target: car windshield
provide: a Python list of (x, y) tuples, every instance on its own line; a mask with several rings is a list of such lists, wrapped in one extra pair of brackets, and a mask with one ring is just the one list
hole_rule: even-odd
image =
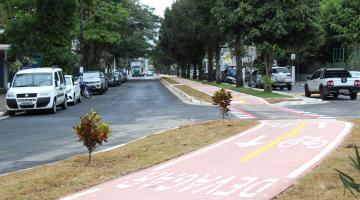
[(290, 73), (288, 69), (289, 68), (276, 68), (276, 72), (279, 73)]
[(31, 87), (48, 86), (52, 86), (52, 74), (50, 73), (27, 73), (23, 74), (17, 74), (14, 79), (13, 86), (11, 87)]
[(324, 78), (338, 78), (347, 77), (351, 77), (348, 71), (346, 70), (327, 70), (326, 72), (325, 70), (324, 76), (323, 74)]
[(68, 85), (72, 85), (71, 77), (65, 77), (65, 84)]
[(100, 78), (100, 74), (97, 72), (94, 72), (90, 73), (84, 73), (83, 76), (84, 79), (89, 79)]

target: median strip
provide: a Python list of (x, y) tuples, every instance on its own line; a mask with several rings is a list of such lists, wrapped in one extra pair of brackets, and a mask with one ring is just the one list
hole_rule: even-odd
[(87, 155), (76, 156), (56, 164), (39, 166), (29, 170), (11, 174), (0, 176), (0, 199), (55, 199), (68, 194), (77, 192), (90, 187), (139, 170), (150, 167), (206, 146), (215, 142), (228, 138), (256, 125), (257, 121), (249, 121), (232, 120), (228, 121), (213, 121), (202, 123), (186, 125), (160, 134), (153, 134), (145, 138), (113, 150), (96, 154), (93, 157), (91, 165), (87, 166)]

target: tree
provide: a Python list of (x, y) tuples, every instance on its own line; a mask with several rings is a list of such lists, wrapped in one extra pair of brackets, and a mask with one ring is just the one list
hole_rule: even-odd
[[(266, 77), (270, 77), (272, 69), (274, 57), (274, 52), (279, 48), (286, 49), (309, 48), (308, 44), (319, 42), (319, 37), (322, 37), (322, 29), (319, 23), (319, 18), (320, 8), (319, 1), (315, 0), (293, 1), (283, 1), (279, 0), (273, 1), (249, 1), (246, 1), (245, 17), (244, 20), (249, 22), (251, 27), (249, 37), (257, 44), (259, 49), (263, 51), (263, 57), (265, 68)], [(265, 85), (265, 92), (271, 92), (271, 85)]]
[(212, 98), (214, 102), (214, 104), (219, 106), (220, 112), (222, 116), (223, 122), (225, 118), (225, 116), (230, 111), (229, 107), (232, 100), (231, 101), (232, 97), (231, 92), (227, 91), (223, 88), (217, 91), (216, 91)]
[(248, 43), (248, 38), (250, 26), (252, 21), (254, 21), (254, 16), (252, 8), (247, 1), (227, 0), (217, 0), (214, 8), (213, 9), (213, 13), (216, 19), (218, 24), (221, 28), (224, 33), (228, 33), (236, 39), (232, 43), (234, 47), (235, 51), (236, 59), (236, 87), (243, 87), (243, 77), (241, 76), (243, 68), (242, 61), (242, 57), (244, 53), (244, 45)]
[(76, 134), (79, 138), (79, 142), (83, 142), (83, 144), (88, 150), (88, 163), (92, 162), (91, 161), (91, 157), (92, 153), (97, 147), (98, 146), (103, 144), (103, 142), (107, 142), (111, 131), (109, 124), (105, 122), (103, 122), (101, 118), (97, 112), (91, 111), (80, 118), (80, 123), (78, 126), (74, 126), (73, 128)]

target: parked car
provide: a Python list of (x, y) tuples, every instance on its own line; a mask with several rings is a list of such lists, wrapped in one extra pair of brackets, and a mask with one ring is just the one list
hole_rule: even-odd
[[(271, 79), (273, 83), (272, 86), (274, 88), (279, 88), (282, 90), (284, 89), (282, 88), (287, 88), (289, 91), (292, 90), (291, 74), (288, 68), (284, 67), (274, 67), (272, 68)], [(265, 84), (264, 76), (261, 75), (260, 70), (255, 70), (252, 75), (252, 79), (250, 80), (255, 83), (255, 87), (264, 88)]]
[(97, 92), (100, 94), (104, 94), (106, 91), (106, 87), (107, 87), (106, 83), (105, 76), (102, 72), (96, 71), (88, 71), (83, 73), (83, 80), (84, 84), (88, 86), (93, 92)]
[(124, 78), (124, 82), (127, 82), (128, 81), (128, 77), (126, 72), (123, 72), (121, 73)]
[(9, 115), (11, 116), (15, 114), (15, 112), (21, 111), (40, 110), (47, 110), (51, 113), (56, 113), (57, 109), (57, 106), (61, 106), (63, 109), (67, 109), (67, 96), (66, 91), (65, 80), (62, 69), (58, 68), (34, 68), (30, 69), (21, 70), (15, 74), (14, 78), (12, 82), (8, 84), (8, 90), (6, 96), (6, 107)]
[(236, 76), (237, 76), (236, 72), (236, 68), (234, 67), (229, 67), (224, 71), (225, 79), (224, 77), (224, 82), (229, 83), (236, 84)]
[(350, 71), (351, 75), (353, 78), (356, 77), (360, 77), (360, 71)]
[(67, 102), (70, 103), (74, 105), (81, 102), (81, 99), (80, 86), (78, 82), (74, 80), (74, 77), (70, 75), (65, 75), (66, 92), (67, 94)]
[(154, 71), (150, 70), (148, 70), (147, 75), (148, 76), (154, 76)]
[(119, 84), (119, 78), (118, 74), (114, 73), (107, 73), (106, 76), (107, 77), (109, 86), (114, 87), (118, 86)]
[(350, 96), (351, 101), (357, 99), (357, 94), (360, 90), (360, 77), (352, 78), (352, 77), (349, 71), (344, 68), (329, 68), (327, 69), (322, 69), (315, 72), (312, 76), (308, 78), (304, 87), (305, 91), (305, 96), (308, 97), (315, 93), (320, 93), (321, 99), (325, 100), (330, 94), (334, 97), (338, 97), (341, 94)]

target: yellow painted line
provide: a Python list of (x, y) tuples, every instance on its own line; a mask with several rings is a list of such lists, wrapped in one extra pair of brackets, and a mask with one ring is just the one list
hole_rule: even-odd
[(259, 154), (260, 154), (278, 144), (285, 140), (290, 138), (295, 135), (301, 130), (305, 127), (305, 123), (303, 122), (301, 122), (298, 127), (291, 131), (291, 132), (280, 137), (275, 140), (267, 145), (244, 157), (240, 159), (242, 160), (240, 161), (246, 161), (251, 159)]
[(244, 104), (247, 103), (243, 100), (240, 100), (239, 102), (240, 104)]

